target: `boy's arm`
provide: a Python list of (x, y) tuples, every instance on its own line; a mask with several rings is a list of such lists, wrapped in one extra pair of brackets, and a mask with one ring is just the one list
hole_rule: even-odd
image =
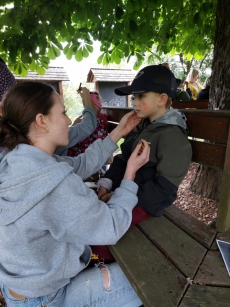
[(63, 156), (67, 155), (67, 149), (70, 148), (81, 141), (88, 137), (95, 130), (97, 123), (96, 114), (93, 108), (94, 107), (87, 106), (83, 111), (83, 118), (81, 123), (75, 125), (70, 127), (69, 130), (69, 144), (66, 146), (61, 146), (57, 147), (54, 153), (54, 154), (58, 155)]
[(122, 154), (119, 154), (114, 157), (113, 161), (108, 170), (98, 182), (97, 185), (99, 189), (101, 187), (99, 186), (105, 187), (108, 191), (109, 193), (111, 190), (115, 190), (118, 186), (119, 187), (122, 180), (123, 179), (127, 164), (127, 162), (124, 158)]

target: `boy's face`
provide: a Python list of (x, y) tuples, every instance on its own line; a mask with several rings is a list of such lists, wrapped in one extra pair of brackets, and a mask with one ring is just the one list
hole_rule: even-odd
[(165, 103), (167, 102), (168, 96), (165, 94), (161, 94), (153, 92), (147, 92), (145, 93), (135, 94), (135, 99), (134, 97), (133, 105), (138, 117), (143, 118), (147, 117), (149, 118), (151, 122), (158, 117), (164, 114), (166, 111)]

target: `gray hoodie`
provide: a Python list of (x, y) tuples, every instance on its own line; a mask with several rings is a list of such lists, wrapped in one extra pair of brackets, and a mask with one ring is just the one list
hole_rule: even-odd
[(75, 276), (88, 265), (91, 257), (91, 248), (87, 245), (98, 245), (115, 244), (130, 226), (133, 208), (137, 203), (137, 185), (129, 180), (123, 180), (120, 186), (107, 204), (100, 201), (94, 191), (89, 189), (82, 180), (99, 169), (115, 150), (116, 146), (108, 136), (105, 140), (97, 140), (82, 154), (75, 158), (55, 156), (50, 156), (38, 148), (23, 144), (18, 145), (14, 150), (9, 152), (5, 151), (0, 154), (0, 282), (19, 294), (35, 297), (49, 294), (69, 283), (71, 277)]

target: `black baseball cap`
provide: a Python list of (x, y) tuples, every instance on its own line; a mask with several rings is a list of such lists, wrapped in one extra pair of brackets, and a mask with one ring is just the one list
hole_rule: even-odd
[(147, 66), (139, 71), (132, 82), (132, 84), (128, 86), (115, 89), (115, 93), (120, 96), (142, 93), (152, 91), (158, 93), (166, 93), (169, 97), (173, 98), (177, 89), (178, 84), (176, 79), (173, 73), (166, 67), (160, 64), (161, 65), (153, 65)]

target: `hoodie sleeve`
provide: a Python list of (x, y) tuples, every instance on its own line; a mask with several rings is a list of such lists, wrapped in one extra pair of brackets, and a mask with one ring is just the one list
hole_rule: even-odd
[(61, 156), (66, 156), (68, 148), (70, 148), (76, 144), (82, 141), (90, 135), (96, 128), (97, 123), (96, 114), (93, 108), (88, 106), (83, 111), (83, 117), (82, 122), (73, 126), (70, 126), (69, 131), (69, 144), (66, 146), (61, 146), (57, 147), (54, 153)]
[[(60, 241), (82, 244), (94, 245), (115, 244), (128, 229), (131, 223), (132, 215), (132, 210), (138, 201), (136, 195), (138, 187), (133, 181), (127, 180), (123, 180), (119, 188), (117, 188), (107, 204), (99, 200), (95, 192), (91, 190), (84, 184), (80, 178), (72, 173), (60, 184), (54, 195), (48, 196), (51, 198), (55, 197), (57, 202), (50, 201), (51, 206), (46, 206), (44, 215), (49, 216), (50, 225), (49, 228), (53, 237)], [(56, 198), (56, 193), (58, 193), (58, 198)]]
[(94, 142), (86, 149), (85, 153), (80, 154), (76, 157), (62, 157), (55, 155), (52, 156), (59, 162), (66, 162), (73, 168), (75, 173), (80, 176), (83, 180), (95, 173), (104, 165), (107, 160), (113, 153), (118, 147), (111, 139), (109, 136), (104, 139), (99, 139)]

